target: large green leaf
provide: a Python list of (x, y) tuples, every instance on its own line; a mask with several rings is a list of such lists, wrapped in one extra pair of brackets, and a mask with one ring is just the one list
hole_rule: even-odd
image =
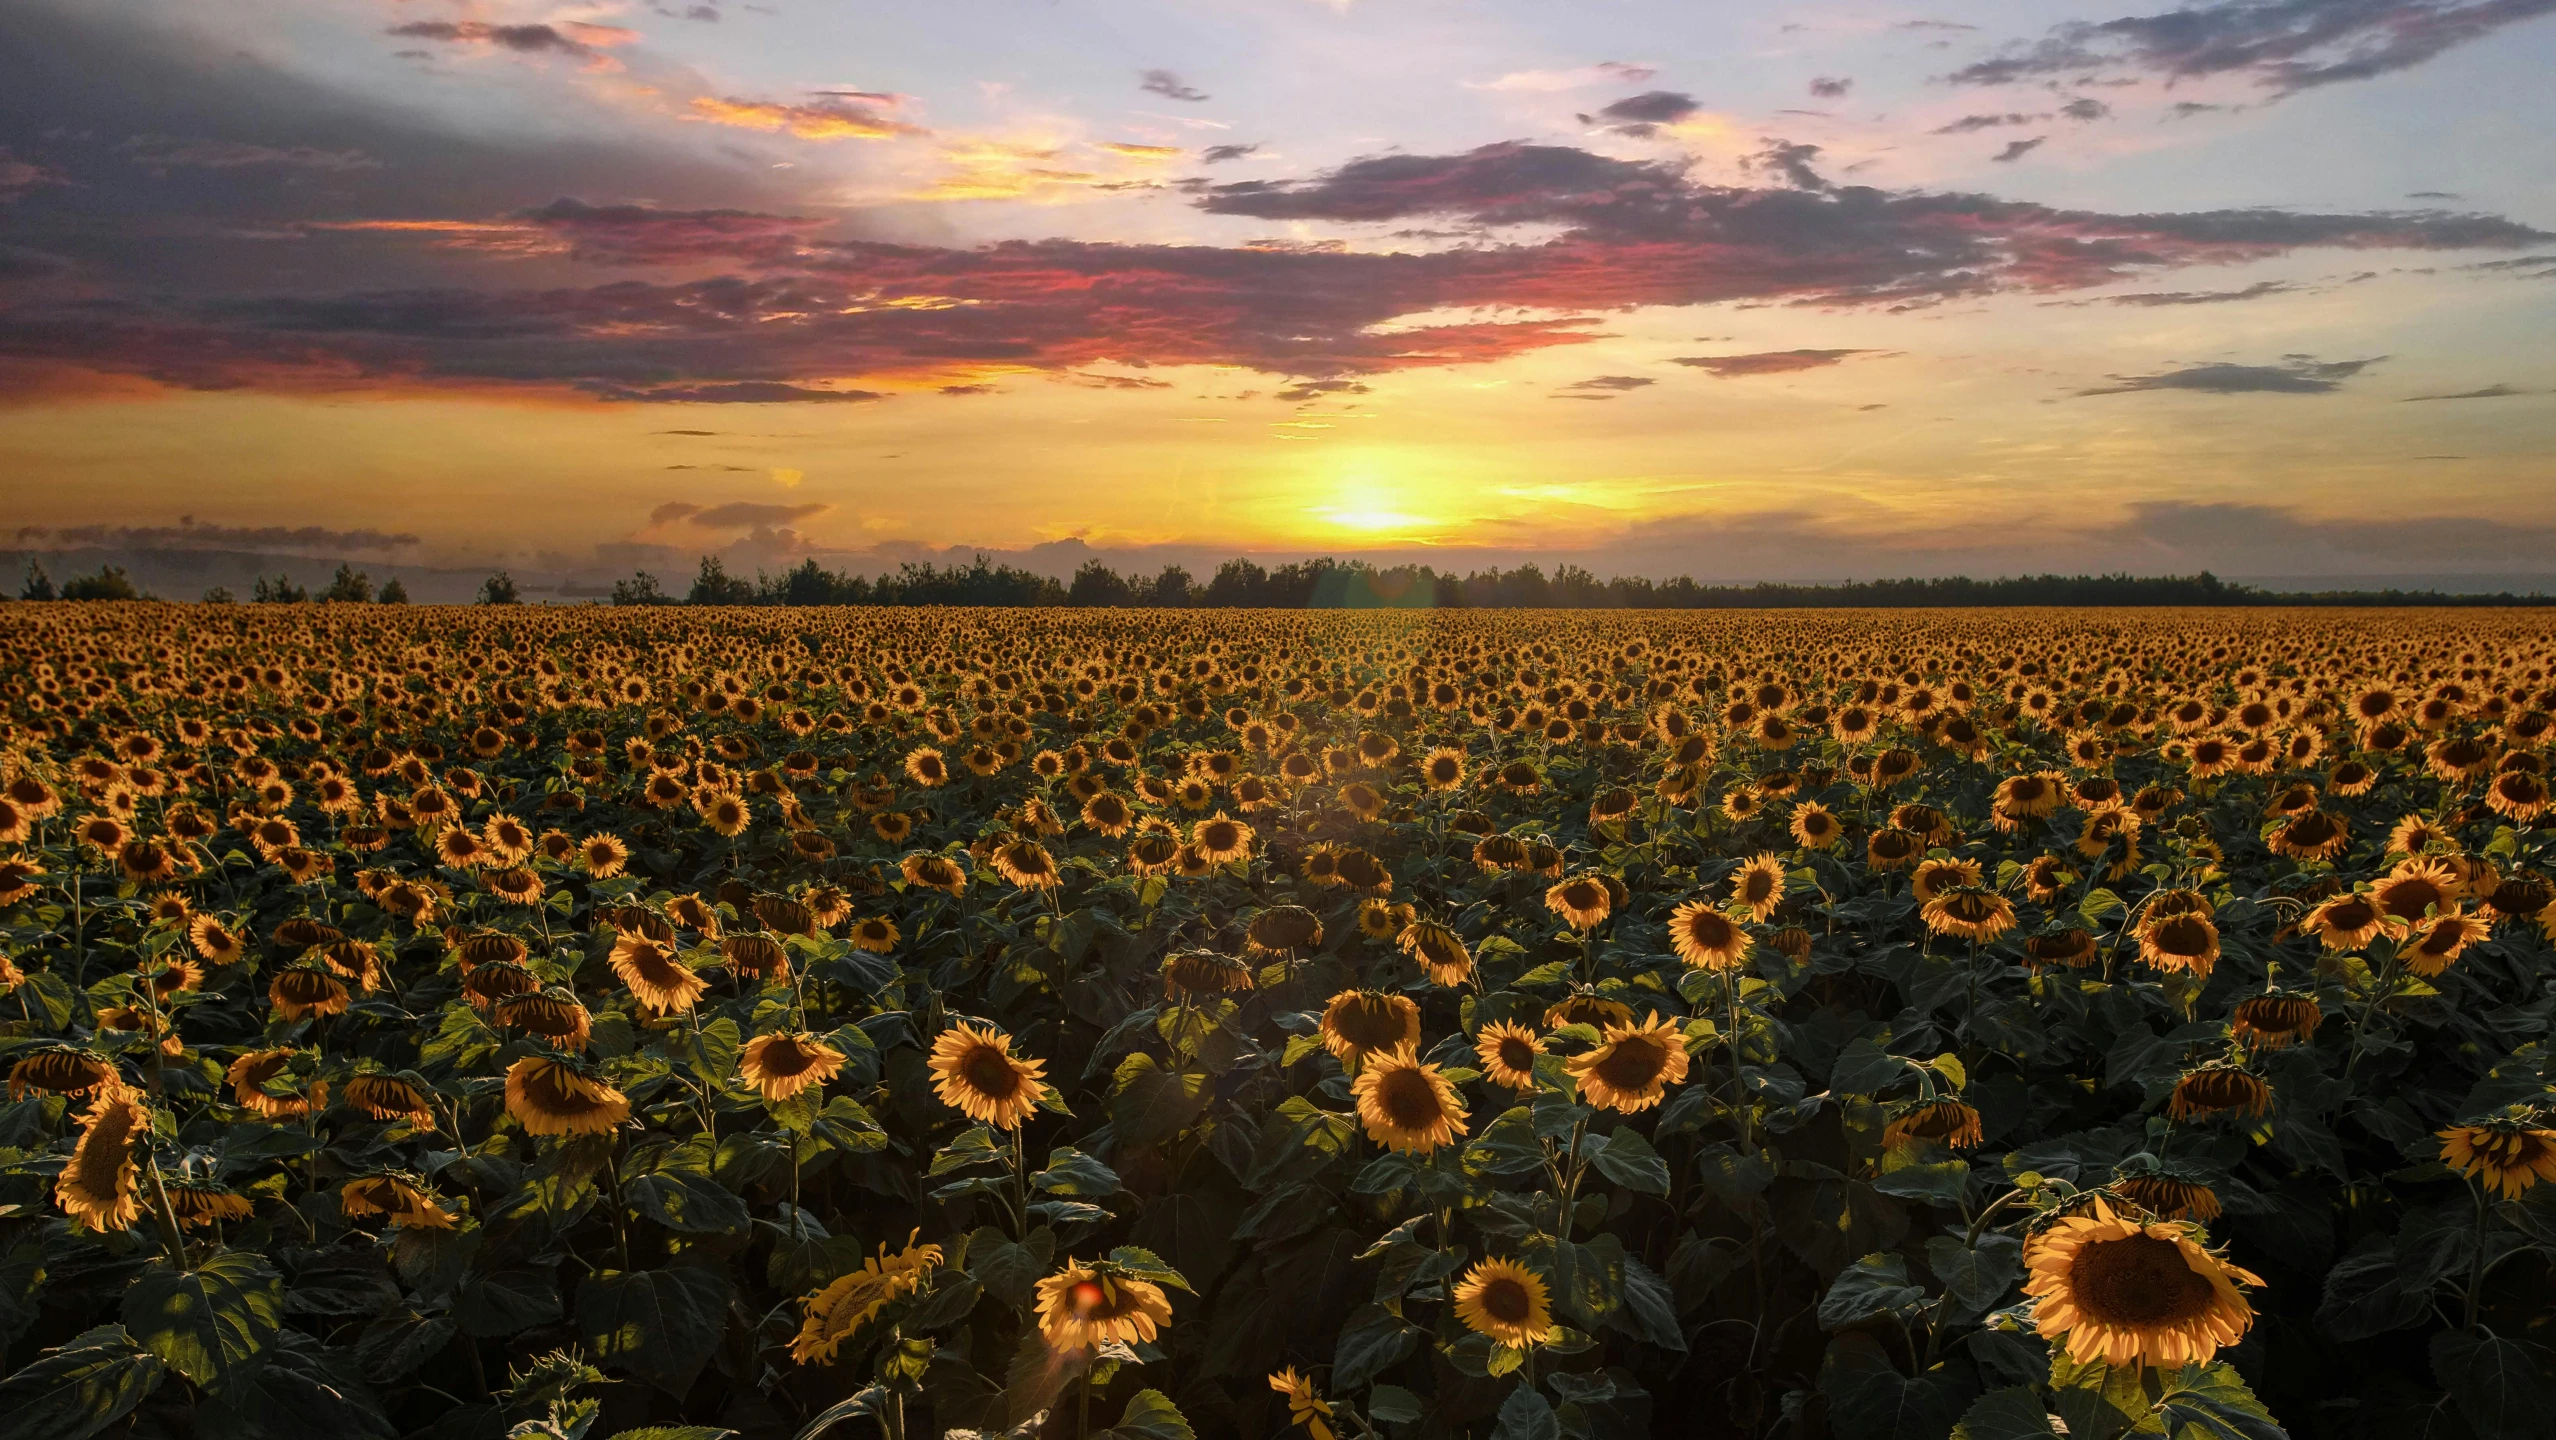
[(1591, 1157), (1597, 1168), (1609, 1178), (1640, 1192), (1665, 1196), (1669, 1191), (1670, 1178), (1667, 1166), (1650, 1144), (1640, 1133), (1627, 1126), (1615, 1130)]
[(1358, 1390), (1414, 1352), (1428, 1333), (1380, 1304), (1370, 1303), (1357, 1309), (1339, 1333), (1334, 1353), (1331, 1388), (1343, 1393)]
[(1107, 1440), (1195, 1440), (1195, 1432), (1172, 1401), (1158, 1390), (1142, 1389), (1130, 1399), (1118, 1423), (1100, 1434)]
[(986, 1291), (1014, 1310), (1026, 1305), (1037, 1281), (1049, 1272), (1055, 1246), (1055, 1234), (1044, 1227), (1032, 1229), (1022, 1242), (1014, 1242), (994, 1227), (981, 1227), (970, 1235), (967, 1247), (967, 1269)]
[(1491, 1433), (1492, 1440), (1561, 1440), (1560, 1424), (1551, 1404), (1530, 1385), (1520, 1384), (1512, 1390), (1501, 1406)]
[(2459, 1411), (2482, 1440), (2522, 1440), (2526, 1437), (2545, 1437), (2556, 1414), (2556, 1389), (2527, 1346), (2515, 1340), (2479, 1332), (2444, 1332), (2433, 1337), (2429, 1350), (2434, 1376), (2451, 1395)]
[(1944, 1440), (1969, 1400), (1973, 1388), (1962, 1374), (1941, 1367), (1924, 1377), (1911, 1378), (1901, 1374), (1877, 1341), (1863, 1332), (1849, 1332), (1832, 1341), (1818, 1376), (1818, 1385), (1829, 1406), (1831, 1428), (1839, 1440)]
[(663, 1171), (625, 1181), (622, 1194), (632, 1210), (666, 1227), (683, 1233), (734, 1234), (747, 1230), (752, 1222), (746, 1202), (707, 1176), (680, 1171)]
[(563, 1313), (559, 1290), (548, 1269), (519, 1266), (483, 1273), (474, 1272), (453, 1293), (453, 1316), (465, 1333), (495, 1339), (558, 1320)]
[(1951, 1432), (1952, 1440), (2052, 1440), (2057, 1434), (2038, 1394), (2030, 1387), (2015, 1386), (1989, 1392), (1978, 1399), (1964, 1413)]
[(136, 1345), (121, 1325), (107, 1325), (84, 1332), (59, 1348), (44, 1353), (0, 1382), (0, 1440), (84, 1440), (117, 1424), (159, 1386), (167, 1369), (162, 1359)]
[(125, 1327), (136, 1341), (205, 1390), (217, 1395), (229, 1393), (255, 1374), (283, 1322), (284, 1287), (281, 1277), (260, 1255), (226, 1250), (185, 1271), (156, 1260), (125, 1290), (121, 1310)]
[(1202, 1069), (1165, 1069), (1149, 1054), (1138, 1052), (1127, 1057), (1117, 1068), (1110, 1112), (1115, 1139), (1126, 1145), (1151, 1145), (1171, 1138), (1189, 1127), (1204, 1107), (1209, 1076)]
[(346, 1355), (294, 1330), (281, 1333), (270, 1361), (236, 1387), (197, 1410), (198, 1434), (206, 1440), (391, 1440), (397, 1433)]
[(584, 1281), (578, 1288), (577, 1316), (580, 1329), (598, 1364), (629, 1373), (678, 1398), (688, 1391), (724, 1333), (732, 1287), (725, 1273), (684, 1264), (653, 1271), (607, 1272)]

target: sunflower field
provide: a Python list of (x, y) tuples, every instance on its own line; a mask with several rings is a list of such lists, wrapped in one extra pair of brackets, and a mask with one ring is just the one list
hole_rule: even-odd
[(0, 656), (0, 1436), (559, 1440), (972, 1436), (1590, 1440), (1659, 1435), (1860, 1440), (2546, 1436), (2556, 1424), (2556, 974), (2548, 758), (2556, 736), (2556, 635), (2524, 611), (1404, 612), (587, 609), (11, 604)]

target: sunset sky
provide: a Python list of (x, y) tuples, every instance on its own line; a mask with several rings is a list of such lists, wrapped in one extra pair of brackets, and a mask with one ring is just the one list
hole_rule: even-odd
[(1615, 572), (1741, 579), (2105, 569), (2273, 576), (2556, 572), (2556, 37), (2556, 0), (2263, 0), (2247, 4), (1417, 0), (634, 0), (14, 0), (0, 7), (0, 455), (16, 548), (214, 547), (601, 576), (647, 565), (680, 580), (705, 551), (750, 570), (810, 555), (858, 569), (960, 546), (1061, 561), (1362, 554), (1460, 567), (1530, 556)]

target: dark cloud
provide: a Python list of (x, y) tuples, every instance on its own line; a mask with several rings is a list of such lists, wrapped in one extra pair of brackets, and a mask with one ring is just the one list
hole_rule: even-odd
[(735, 209), (672, 210), (640, 205), (595, 205), (564, 197), (537, 208), (519, 212), (515, 218), (563, 240), (571, 258), (603, 264), (650, 265), (715, 260), (779, 261), (793, 248), (796, 234), (816, 223), (802, 218)]
[(1221, 144), (1208, 146), (1200, 151), (1201, 163), (1214, 164), (1240, 159), (1257, 152), (1260, 148), (1259, 143), (1247, 144)]
[(2506, 383), (2497, 383), (2485, 387), (2461, 392), (2423, 395), (2405, 397), (2406, 402), (2469, 400), (2516, 397), (2544, 393), (2515, 387)]
[(816, 502), (785, 505), (753, 502), (734, 502), (707, 508), (676, 502), (659, 508), (651, 515), (655, 524), (679, 517), (690, 525), (701, 529), (724, 530), (755, 528), (771, 528), (795, 524), (833, 510), (832, 504)]
[(1601, 126), (1612, 133), (1635, 138), (1648, 138), (1659, 134), (1663, 128), (1698, 112), (1702, 107), (1690, 96), (1679, 92), (1653, 90), (1619, 100), (1602, 108), (1595, 116), (1581, 115), (1581, 123)]
[(1790, 350), (1714, 356), (1674, 357), (1672, 363), (1704, 370), (1720, 378), (1733, 378), (1793, 372), (1835, 365), (1850, 357), (1875, 352), (1862, 349), (1794, 349)]
[(1834, 77), (1817, 77), (1809, 83), (1809, 93), (1818, 98), (1831, 99), (1843, 97), (1851, 90), (1853, 83), (1852, 78)]
[(1830, 189), (1830, 183), (1814, 169), (1811, 162), (1821, 153), (1821, 147), (1814, 144), (1779, 141), (1769, 141), (1762, 150), (1741, 160), (1742, 167), (1755, 173), (1771, 174), (1795, 190), (1816, 191)]
[(831, 403), (859, 403), (885, 400), (887, 395), (875, 391), (821, 389), (774, 381), (736, 381), (710, 384), (671, 385), (643, 388), (598, 383), (585, 387), (599, 398), (616, 401), (701, 404)]
[(2173, 119), (2189, 119), (2202, 114), (2227, 111), (2236, 108), (2229, 105), (2199, 102), (2183, 101), (2172, 105), (2170, 112)]
[(218, 170), (270, 167), (341, 172), (382, 168), (382, 163), (355, 150), (330, 150), (310, 146), (278, 147), (221, 139), (193, 139), (156, 135), (133, 135), (118, 148), (141, 165), (157, 167), (185, 167)]
[(2118, 376), (2114, 385), (2077, 390), (2079, 397), (2166, 390), (2192, 391), (2214, 394), (2323, 394), (2337, 391), (2343, 382), (2384, 357), (2347, 361), (2319, 362), (2305, 356), (2290, 356), (2277, 365), (2203, 364), (2146, 376)]
[(175, 526), (145, 527), (97, 524), (22, 527), (15, 532), (19, 544), (42, 540), (49, 548), (100, 548), (186, 551), (251, 549), (285, 552), (317, 551), (374, 554), (401, 550), (421, 544), (417, 534), (369, 529), (335, 529), (317, 526), (231, 526), (201, 522), (187, 515)]
[(2043, 38), (1958, 70), (1948, 77), (1956, 83), (1987, 84), (2137, 71), (2178, 79), (2240, 74), (2277, 95), (2403, 70), (2511, 25), (2556, 13), (2556, 0), (2219, 0), (2166, 11), (2057, 26)]
[(1362, 382), (1343, 378), (1300, 380), (1273, 393), (1273, 398), (1286, 403), (1303, 403), (1334, 395), (1370, 393), (1371, 387)]
[(2018, 161), (2045, 143), (2048, 137), (2043, 136), (2009, 142), (2002, 150), (1990, 157), (1993, 162), (2007, 163)]
[(2079, 97), (2059, 107), (2057, 113), (2064, 118), (2080, 122), (2091, 122), (2108, 117), (2113, 112), (2107, 104), (2091, 97)]
[(2256, 282), (2236, 290), (2137, 292), (2080, 300), (2053, 302), (2049, 303), (2077, 306), (2100, 304), (2144, 308), (2206, 305), (2238, 302), (2300, 292), (2302, 287), (2288, 282), (2267, 280)]
[(1938, 32), (1973, 32), (1980, 29), (1978, 25), (1932, 19), (1916, 19), (1895, 23), (1892, 28), (1905, 31)]
[(1148, 69), (1140, 72), (1140, 91), (1183, 102), (1204, 102), (1211, 98), (1208, 94), (1184, 83), (1176, 73), (1164, 69)]
[(938, 393), (950, 396), (977, 396), (997, 393), (997, 387), (990, 384), (972, 383), (945, 385), (938, 387)]
[(2461, 198), (2456, 194), (2451, 192), (2425, 190), (2424, 191), (2408, 192), (2407, 199), (2445, 201), (2456, 201)]
[(1657, 384), (1656, 380), (1650, 377), (1622, 375), (1600, 375), (1564, 386), (1553, 398), (1584, 399), (1611, 399), (1620, 394)]
[(387, 33), (397, 37), (491, 46), (519, 53), (554, 53), (579, 56), (591, 55), (592, 48), (548, 24), (492, 24), (476, 21), (419, 21), (392, 27)]
[(1967, 134), (1990, 128), (2028, 124), (2047, 117), (2039, 115), (2009, 112), (2000, 114), (1996, 113), (1967, 115), (1935, 129), (1929, 133), (1940, 135)]

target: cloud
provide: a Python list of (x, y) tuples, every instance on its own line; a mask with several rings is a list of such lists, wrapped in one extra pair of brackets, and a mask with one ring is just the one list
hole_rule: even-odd
[(938, 389), (938, 393), (951, 396), (974, 396), (998, 393), (996, 387), (990, 384), (978, 383), (942, 385)]
[(1208, 94), (1186, 84), (1174, 72), (1163, 69), (1148, 69), (1140, 72), (1140, 91), (1183, 102), (1204, 102), (1211, 98)]
[(1615, 101), (1601, 109), (1594, 118), (1582, 117), (1584, 123), (1601, 123), (1614, 133), (1641, 139), (1656, 135), (1663, 127), (1677, 123), (1699, 112), (1703, 107), (1692, 97), (1681, 92), (1653, 90)]
[(2423, 395), (2405, 397), (2405, 403), (2432, 401), (2467, 400), (2517, 397), (2544, 393), (2515, 387), (2506, 383), (2497, 383), (2485, 387), (2461, 392)]
[(1257, 152), (1261, 148), (1258, 143), (1250, 144), (1222, 144), (1205, 147), (1200, 153), (1201, 163), (1214, 164), (1243, 158)]
[[(693, 527), (710, 530), (769, 528), (792, 525), (830, 511), (834, 506), (821, 502), (782, 504), (736, 502), (705, 508), (677, 502), (677, 506), (659, 506), (651, 518), (661, 524), (666, 518), (681, 518)], [(667, 512), (679, 508), (679, 516), (668, 516)]]
[(2028, 124), (2047, 117), (2014, 112), (1999, 114), (1995, 113), (1967, 115), (1929, 132), (1938, 135), (1967, 134), (1990, 128)]
[(6, 147), (0, 147), (0, 203), (13, 202), (39, 186), (67, 183), (61, 176), (42, 166), (15, 158)]
[(1303, 403), (1333, 395), (1370, 393), (1371, 387), (1362, 382), (1340, 378), (1301, 380), (1275, 392), (1273, 398), (1286, 403)]
[(1948, 79), (1963, 84), (2005, 84), (2056, 77), (2110, 75), (2132, 70), (2178, 80), (2224, 75), (2242, 76), (2279, 97), (2307, 89), (2401, 71), (2514, 24), (2556, 13), (2556, 0), (2216, 0), (2166, 11), (2056, 26), (2042, 38), (1957, 70)]
[(142, 165), (165, 168), (181, 167), (220, 170), (272, 167), (340, 172), (380, 169), (383, 163), (355, 150), (329, 150), (306, 146), (283, 148), (221, 139), (189, 139), (159, 135), (133, 135), (118, 148)]
[(1600, 375), (1566, 385), (1554, 394), (1553, 398), (1580, 399), (1612, 399), (1621, 394), (1654, 385), (1656, 380), (1650, 377), (1622, 375)]
[(1996, 154), (1990, 157), (1992, 161), (2006, 163), (2016, 162), (2045, 143), (2047, 136), (2012, 141)]
[[(398, 37), (491, 47), (523, 54), (552, 53), (589, 58), (595, 50), (588, 37), (573, 38), (560, 28), (547, 24), (491, 24), (479, 21), (420, 21), (392, 27), (386, 33)], [(604, 30), (611, 27), (570, 27), (583, 31)]]
[(2078, 300), (2057, 301), (2048, 303), (2071, 306), (2106, 305), (2143, 308), (2207, 305), (2239, 302), (2272, 296), (2302, 292), (2303, 287), (2284, 281), (2264, 280), (2234, 290), (2212, 291), (2164, 291), (2136, 292)]
[(201, 522), (187, 515), (175, 526), (144, 527), (100, 524), (22, 527), (15, 532), (19, 544), (43, 540), (49, 548), (115, 548), (157, 550), (221, 550), (252, 549), (273, 551), (375, 554), (403, 550), (422, 543), (416, 534), (369, 529), (336, 529), (320, 526), (231, 526)]
[(1714, 356), (1673, 357), (1672, 363), (1704, 370), (1720, 378), (1735, 378), (1793, 372), (1836, 365), (1853, 356), (1877, 352), (1864, 349), (1794, 349), (1789, 350)]
[(888, 396), (876, 391), (820, 389), (774, 381), (736, 381), (723, 383), (660, 386), (641, 388), (599, 383), (585, 387), (601, 399), (617, 401), (706, 404), (827, 403), (861, 403), (885, 400)]
[(784, 132), (796, 138), (825, 141), (844, 139), (877, 140), (930, 133), (921, 128), (883, 114), (878, 101), (894, 97), (865, 96), (863, 102), (829, 95), (812, 103), (795, 104), (703, 96), (691, 100), (689, 118), (716, 124), (766, 132)]
[(1463, 82), (1467, 88), (1494, 91), (1533, 93), (1554, 93), (1608, 84), (1642, 84), (1655, 77), (1656, 69), (1646, 64), (1606, 61), (1594, 65), (1572, 69), (1535, 70), (1512, 72), (1489, 82)]
[(1830, 99), (1843, 97), (1851, 90), (1853, 83), (1852, 78), (1834, 77), (1817, 77), (1809, 83), (1809, 93), (1817, 98)]
[(2305, 356), (2290, 356), (2278, 365), (2202, 364), (2145, 376), (2115, 376), (2116, 384), (2076, 391), (2078, 397), (2164, 390), (2194, 391), (2213, 394), (2323, 394), (2337, 391), (2343, 382), (2384, 357), (2347, 361), (2319, 362)]
[(2108, 117), (2113, 112), (2107, 104), (2091, 97), (2078, 97), (2059, 107), (2058, 114), (2065, 118), (2080, 122), (2091, 122)]

